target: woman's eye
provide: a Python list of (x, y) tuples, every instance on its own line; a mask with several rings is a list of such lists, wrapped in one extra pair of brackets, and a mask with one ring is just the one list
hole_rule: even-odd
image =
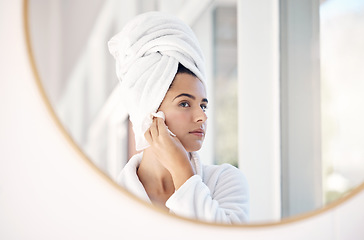
[(201, 109), (205, 112), (207, 109), (207, 105), (201, 105)]
[(178, 105), (184, 108), (189, 107), (190, 107), (189, 103), (187, 102), (182, 102)]

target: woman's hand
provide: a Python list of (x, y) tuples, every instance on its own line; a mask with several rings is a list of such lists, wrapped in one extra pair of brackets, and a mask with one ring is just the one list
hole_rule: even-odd
[(164, 122), (163, 118), (154, 118), (151, 126), (144, 136), (151, 146), (153, 151), (160, 162), (170, 173), (173, 179), (174, 184), (176, 190), (187, 180), (194, 175), (194, 173), (189, 159), (189, 155), (177, 137), (171, 135), (168, 131), (167, 127)]

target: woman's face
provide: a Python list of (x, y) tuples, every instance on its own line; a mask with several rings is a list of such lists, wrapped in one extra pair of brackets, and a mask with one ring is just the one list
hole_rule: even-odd
[(171, 131), (178, 137), (185, 149), (189, 152), (196, 151), (200, 149), (204, 140), (206, 131), (206, 123), (207, 117), (205, 112), (208, 103), (204, 86), (198, 78), (192, 75), (185, 73), (178, 73), (176, 76), (171, 87), (167, 93), (159, 109), (159, 111), (165, 112), (166, 124)]

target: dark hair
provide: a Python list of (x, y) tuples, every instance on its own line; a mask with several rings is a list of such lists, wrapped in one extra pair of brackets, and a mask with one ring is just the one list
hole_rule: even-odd
[(175, 74), (182, 73), (186, 73), (191, 75), (195, 77), (197, 76), (190, 70), (184, 66), (183, 66), (180, 62), (178, 66), (177, 73)]
[[(176, 75), (182, 73), (190, 74), (191, 75), (195, 77), (197, 77), (193, 72), (184, 66), (180, 63), (178, 64), (178, 68), (176, 74)], [(173, 80), (169, 87), (169, 89), (172, 87), (173, 83)]]

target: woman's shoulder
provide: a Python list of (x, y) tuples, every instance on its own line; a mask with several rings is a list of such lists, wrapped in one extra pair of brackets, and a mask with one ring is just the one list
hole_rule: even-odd
[(245, 176), (241, 170), (234, 166), (228, 163), (218, 164), (220, 165), (214, 164), (204, 164), (201, 160), (198, 153), (196, 152), (192, 152), (192, 157), (193, 161), (192, 161), (197, 172), (197, 174), (202, 176), (203, 180), (206, 180), (212, 178), (219, 178), (225, 176), (229, 176), (242, 179), (241, 180), (241, 181), (246, 182), (246, 180)]
[(227, 174), (232, 173), (239, 174), (243, 174), (241, 170), (234, 166), (228, 163), (224, 163), (222, 164), (202, 164), (202, 168), (204, 172), (213, 173), (218, 173), (222, 174), (223, 173)]
[(243, 185), (247, 185), (247, 180), (243, 172), (243, 171), (232, 165), (227, 163), (222, 163), (224, 164), (216, 165), (207, 165), (203, 164), (202, 167), (204, 181), (209, 182), (213, 181), (217, 184), (218, 182), (222, 182), (239, 183)]
[(139, 153), (138, 153), (132, 156), (123, 168), (119, 174), (117, 178), (117, 182), (121, 185), (124, 185), (127, 178), (128, 179), (135, 178), (137, 169), (139, 166), (142, 159), (143, 153), (143, 152)]

